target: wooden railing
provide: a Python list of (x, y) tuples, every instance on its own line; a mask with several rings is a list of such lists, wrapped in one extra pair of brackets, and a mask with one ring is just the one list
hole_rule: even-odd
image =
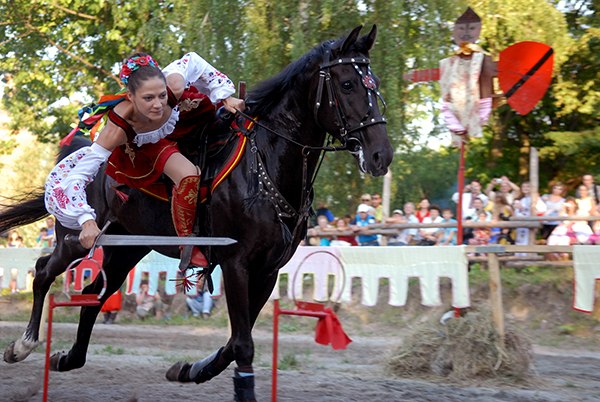
[[(375, 224), (364, 227), (357, 231), (349, 230), (339, 230), (334, 228), (323, 230), (316, 228), (309, 228), (308, 237), (323, 237), (330, 238), (338, 236), (369, 235), (377, 235), (394, 236), (399, 234), (402, 230), (407, 229), (446, 228), (457, 228), (457, 223), (401, 223), (399, 224)], [(462, 228), (525, 228), (534, 229), (541, 228), (541, 222), (529, 221), (509, 221), (487, 222), (477, 222), (465, 221)]]
[[(332, 238), (338, 236), (372, 235), (397, 236), (402, 230), (409, 229), (446, 228), (457, 228), (457, 223), (379, 223), (360, 228), (358, 231), (349, 230), (339, 230), (335, 228), (321, 230), (318, 228), (310, 228), (308, 232), (308, 237), (319, 237)], [(541, 228), (543, 223), (549, 221), (595, 221), (600, 220), (600, 216), (574, 216), (570, 217), (564, 216), (553, 217), (541, 216), (533, 216), (531, 217), (511, 217), (509, 221), (483, 222), (463, 221), (463, 228), (507, 228), (511, 229), (522, 228), (533, 230)]]

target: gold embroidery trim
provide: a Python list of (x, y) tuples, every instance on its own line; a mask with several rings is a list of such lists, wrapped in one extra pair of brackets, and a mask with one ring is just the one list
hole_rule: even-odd
[(185, 112), (189, 111), (198, 107), (201, 101), (201, 98), (191, 99), (188, 98), (181, 101), (179, 106), (181, 111)]

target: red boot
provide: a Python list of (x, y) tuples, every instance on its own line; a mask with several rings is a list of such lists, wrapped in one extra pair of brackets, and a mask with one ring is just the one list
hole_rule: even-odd
[[(200, 180), (200, 176), (194, 175), (183, 178), (178, 185), (173, 188), (171, 209), (173, 222), (178, 236), (184, 237), (191, 236), (196, 217), (196, 213)], [(190, 264), (199, 267), (208, 267), (208, 261), (198, 247), (194, 246), (192, 250), (192, 254)]]

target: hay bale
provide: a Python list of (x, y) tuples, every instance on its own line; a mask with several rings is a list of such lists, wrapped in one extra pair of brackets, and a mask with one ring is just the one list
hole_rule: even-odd
[(483, 308), (477, 311), (469, 311), (465, 316), (448, 320), (444, 326), (437, 321), (428, 322), (420, 326), (406, 339), (401, 347), (393, 354), (388, 363), (388, 370), (391, 374), (403, 377), (424, 374), (431, 374), (455, 380), (481, 379), (502, 377), (523, 378), (529, 373), (533, 358), (531, 342), (519, 331), (510, 324), (506, 325), (506, 333), (503, 342), (494, 327), (489, 309)]

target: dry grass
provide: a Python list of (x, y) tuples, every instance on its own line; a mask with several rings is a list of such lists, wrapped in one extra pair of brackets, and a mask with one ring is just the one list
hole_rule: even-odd
[(444, 326), (437, 321), (430, 321), (418, 327), (412, 334), (407, 337), (403, 344), (392, 356), (388, 363), (388, 369), (391, 374), (402, 377), (409, 377), (430, 374), (456, 381), (496, 378), (524, 379), (530, 372), (533, 356), (531, 343), (523, 334), (508, 323), (503, 341), (492, 324), (490, 311), (485, 307), (475, 311), (471, 310), (465, 316), (448, 320)]

